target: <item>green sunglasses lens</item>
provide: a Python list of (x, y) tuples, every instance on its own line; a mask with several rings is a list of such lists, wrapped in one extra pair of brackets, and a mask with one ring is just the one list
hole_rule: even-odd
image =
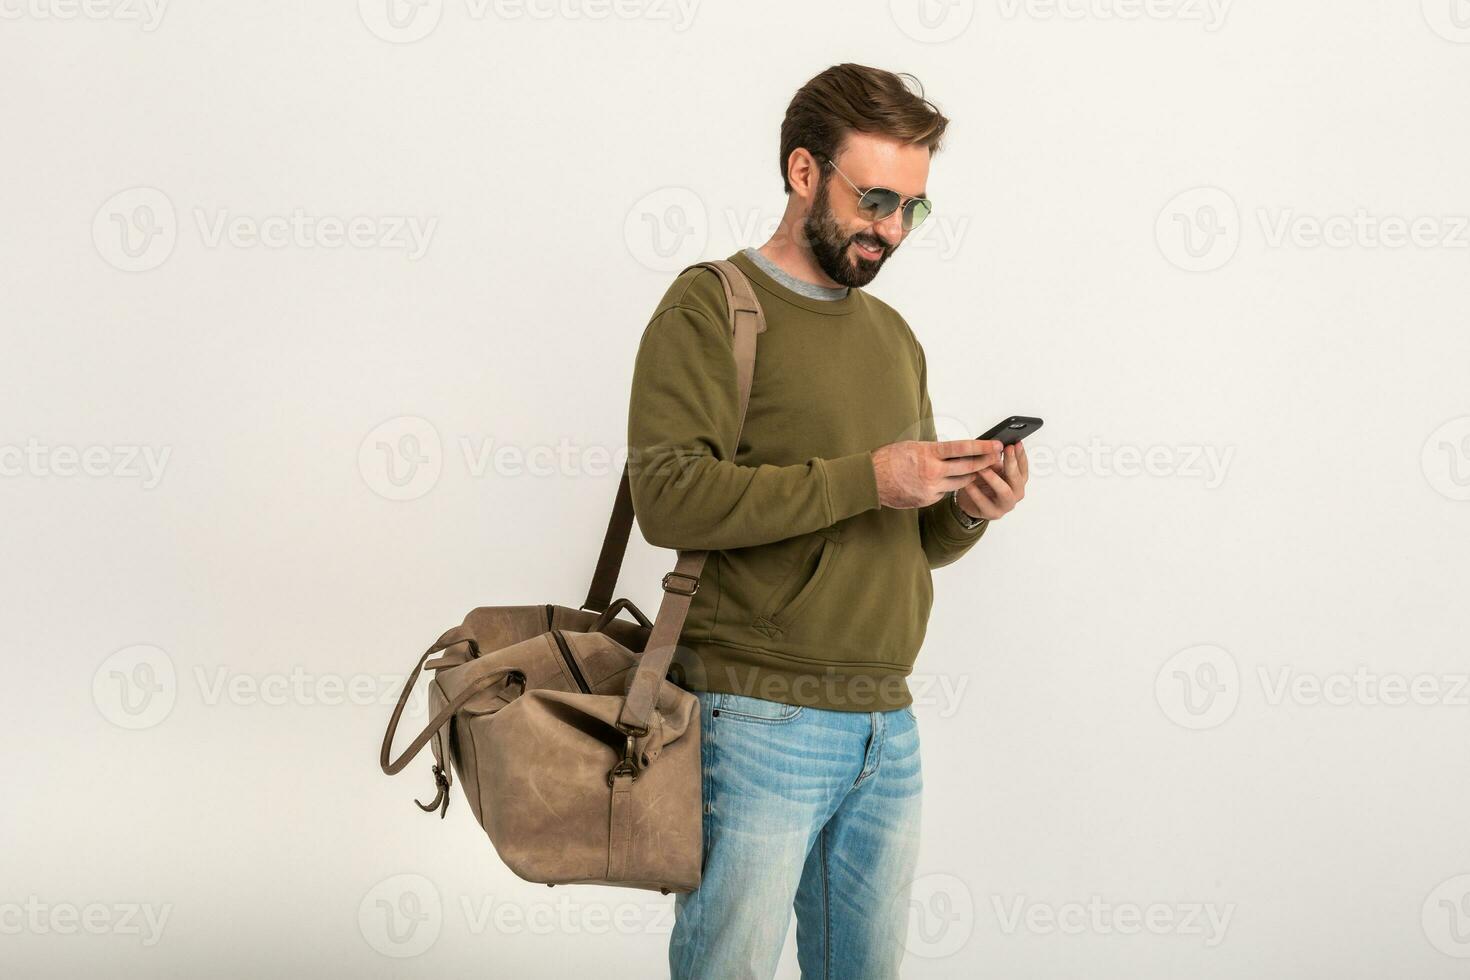
[(929, 201), (922, 199), (916, 199), (909, 202), (905, 210), (904, 221), (905, 230), (911, 230), (919, 225), (928, 217), (932, 210), (932, 206)]
[(900, 197), (896, 192), (883, 188), (872, 188), (864, 193), (859, 202), (859, 207), (865, 217), (871, 220), (879, 220), (892, 214), (899, 207)]

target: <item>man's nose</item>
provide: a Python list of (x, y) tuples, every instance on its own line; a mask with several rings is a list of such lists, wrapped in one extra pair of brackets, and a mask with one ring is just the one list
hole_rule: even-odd
[(874, 228), (876, 234), (891, 248), (896, 247), (902, 240), (905, 234), (902, 224), (902, 217), (903, 209), (899, 208), (888, 216), (875, 223)]

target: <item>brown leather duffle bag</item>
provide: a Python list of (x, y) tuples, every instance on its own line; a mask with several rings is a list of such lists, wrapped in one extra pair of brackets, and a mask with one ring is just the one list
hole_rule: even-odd
[[(427, 744), (432, 748), (437, 796), (422, 809), (445, 814), (455, 773), (470, 807), (508, 868), (525, 880), (547, 884), (590, 883), (688, 893), (699, 886), (702, 864), (702, 773), (699, 702), (693, 693), (667, 677), (707, 552), (680, 550), (675, 568), (662, 579), (663, 598), (652, 623), (626, 599), (611, 599), (635, 517), (626, 466), (587, 599), (579, 609), (552, 604), (476, 608), (428, 648), (408, 677), (381, 745), (380, 766), (388, 775), (399, 773)], [(742, 426), (754, 371), (756, 336), (766, 325), (750, 280), (730, 261), (696, 263), (719, 273), (731, 316)], [(428, 724), (394, 760), (391, 749), (396, 729), (418, 676), (429, 671)], [(625, 610), (635, 621), (616, 618)]]

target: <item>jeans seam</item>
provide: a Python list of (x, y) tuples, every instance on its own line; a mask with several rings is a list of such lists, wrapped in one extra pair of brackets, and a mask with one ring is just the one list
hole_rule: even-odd
[(831, 980), (831, 916), (830, 893), (826, 840), (827, 832), (825, 826), (819, 833), (819, 841), (822, 881), (823, 933), (823, 980)]
[(883, 750), (885, 746), (889, 734), (888, 729), (887, 720), (879, 715), (879, 723), (882, 728), (882, 733), (877, 742), (873, 770), (873, 774), (877, 775), (881, 770)]
[(710, 715), (708, 722), (709, 728), (706, 763), (703, 779), (707, 813), (703, 816), (708, 818), (703, 821), (704, 835), (704, 857), (707, 861), (712, 835), (712, 827), (715, 817), (714, 771), (716, 762), (716, 729), (712, 712), (707, 709), (705, 713)]
[[(705, 705), (701, 704), (701, 714), (708, 717), (708, 739), (701, 738), (701, 761), (704, 766), (702, 777), (704, 789), (704, 803), (709, 812), (701, 814), (703, 845), (701, 876), (709, 857), (712, 824), (715, 818), (714, 807), (714, 774), (716, 733), (712, 713)], [(693, 948), (689, 952), (685, 962), (695, 964), (701, 963), (704, 956), (704, 944), (708, 934), (701, 912), (698, 922), (694, 923), (695, 938)]]

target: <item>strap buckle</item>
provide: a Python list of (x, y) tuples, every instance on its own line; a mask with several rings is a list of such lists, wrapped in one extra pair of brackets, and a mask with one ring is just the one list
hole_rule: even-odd
[(635, 740), (633, 734), (627, 734), (626, 739), (623, 758), (608, 772), (607, 779), (609, 787), (613, 786), (615, 779), (620, 776), (629, 776), (631, 781), (636, 781), (638, 769), (635, 759), (634, 746)]
[[(672, 571), (664, 576), (661, 583), (663, 591), (684, 596), (692, 596), (696, 594), (700, 583), (699, 577), (691, 574)], [(670, 578), (681, 578), (693, 583), (686, 589), (670, 585)]]
[(449, 798), (448, 791), (450, 785), (445, 769), (441, 765), (436, 763), (432, 767), (437, 792), (435, 798), (430, 803), (426, 804), (416, 799), (414, 801), (425, 813), (431, 813), (438, 808), (442, 820), (446, 816)]

